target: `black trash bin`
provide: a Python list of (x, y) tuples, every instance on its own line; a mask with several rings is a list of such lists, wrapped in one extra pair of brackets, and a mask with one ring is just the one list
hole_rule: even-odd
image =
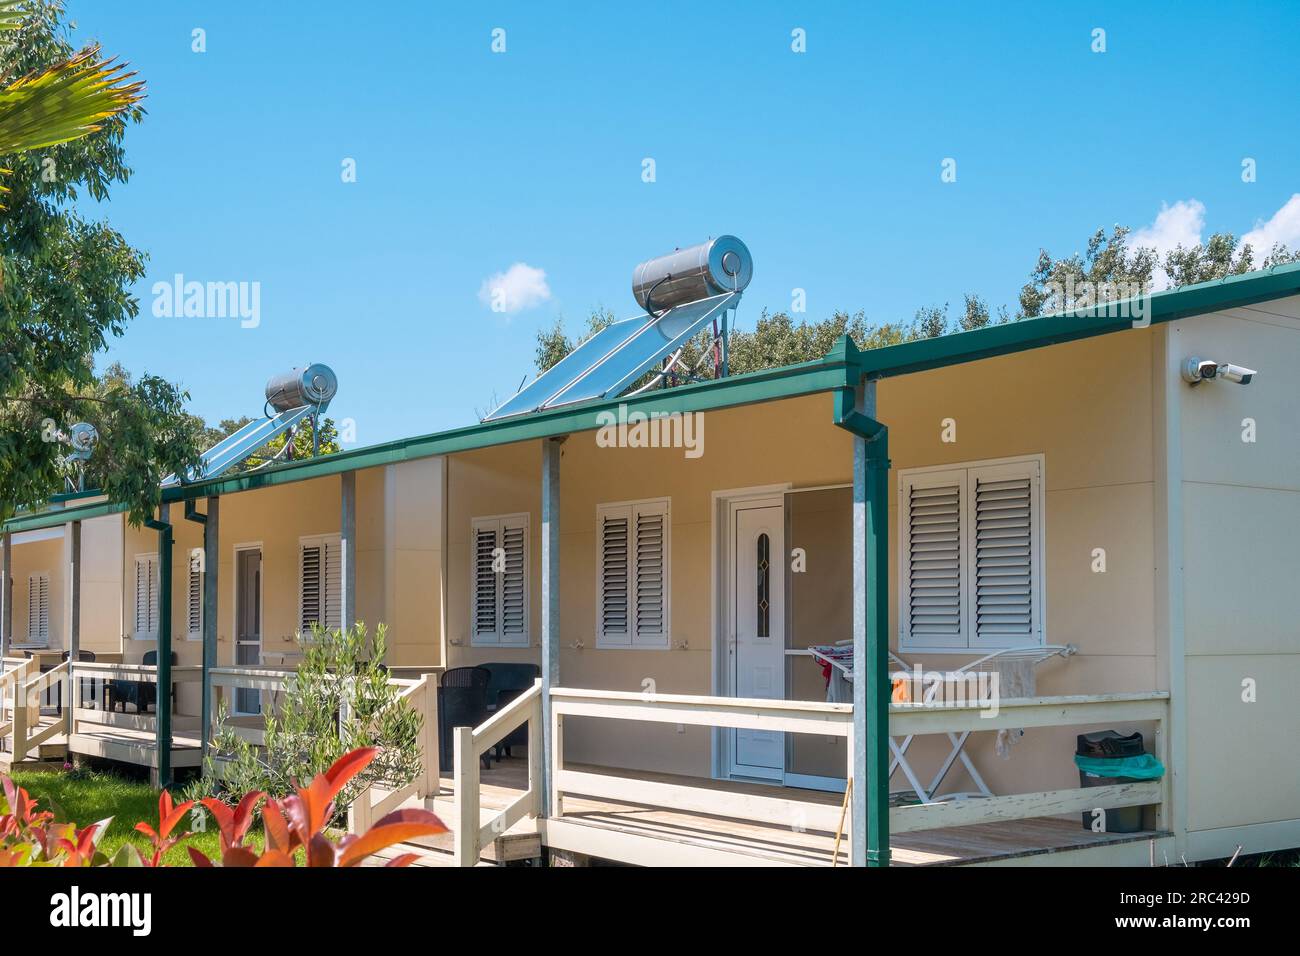
[[(1076, 764), (1079, 768), (1080, 786), (1084, 788), (1097, 787), (1156, 779), (1163, 775), (1163, 768), (1154, 757), (1146, 753), (1141, 733), (1123, 735), (1113, 730), (1077, 735), (1076, 758), (1086, 758), (1082, 762), (1076, 759)], [(1128, 833), (1142, 831), (1144, 809), (1141, 805), (1105, 810), (1105, 832)], [(1089, 809), (1081, 814), (1082, 827), (1086, 830), (1093, 829), (1093, 812)], [(1097, 772), (1101, 767), (1113, 775), (1103, 775)], [(1125, 775), (1126, 770), (1134, 775)], [(1090, 769), (1084, 769), (1085, 762)]]

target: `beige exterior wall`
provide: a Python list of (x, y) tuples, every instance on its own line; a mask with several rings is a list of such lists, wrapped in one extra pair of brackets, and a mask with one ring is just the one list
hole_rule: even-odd
[[(1177, 473), (1182, 499), (1182, 600), (1187, 718), (1186, 823), (1192, 856), (1221, 855), (1242, 842), (1246, 852), (1300, 844), (1300, 714), (1294, 691), (1300, 684), (1300, 594), (1296, 546), (1300, 538), (1300, 394), (1295, 385), (1295, 370), (1300, 367), (1300, 297), (1183, 321), (1170, 326), (1167, 356), (1179, 416)], [(1177, 380), (1177, 363), (1192, 355), (1259, 369), (1259, 376), (1247, 387), (1221, 381), (1192, 388)], [(1222, 840), (1213, 833), (1226, 828), (1244, 828)], [(1255, 441), (1247, 439), (1248, 419), (1254, 421)]]
[(125, 520), (121, 515), (110, 515), (82, 522), (81, 545), (82, 550), (81, 579), (80, 647), (97, 655), (102, 660), (121, 654), (124, 632), (122, 628), (122, 566)]
[(63, 636), (66, 632), (65, 601), (64, 540), (63, 528), (53, 530), (13, 535), (12, 556), (13, 644), (35, 643), (35, 635), (28, 635), (29, 617), (28, 579), (31, 574), (45, 572), (49, 574), (50, 583), (48, 620), (49, 634), (48, 646), (58, 648), (63, 646)]
[[(441, 580), (441, 460), (431, 459), (357, 472), (356, 515), (357, 553), (357, 618), (371, 627), (384, 622), (388, 628), (389, 664), (396, 666), (437, 666), (440, 662)], [(257, 546), (262, 550), (262, 643), (265, 654), (295, 653), (299, 618), (299, 541), (305, 536), (340, 532), (341, 478), (332, 476), (221, 497), (219, 519), (218, 664), (234, 663), (235, 553), (241, 547)], [(182, 506), (170, 509), (174, 531), (172, 628), (173, 646), (180, 664), (201, 664), (202, 643), (186, 637), (186, 582), (190, 551), (203, 546), (203, 525), (184, 520)], [(125, 661), (138, 662), (156, 643), (132, 638), (135, 610), (134, 565), (136, 556), (158, 551), (158, 533), (144, 528), (127, 528), (120, 584)], [(197, 683), (181, 685), (178, 711), (196, 715), (200, 705), (200, 687)]]
[[(889, 426), (893, 469), (1043, 454), (1047, 642), (1079, 644), (1081, 654), (1067, 662), (1053, 661), (1040, 671), (1039, 692), (1052, 694), (1142, 691), (1157, 688), (1153, 587), (1152, 331), (1132, 331), (885, 381), (879, 385), (878, 417)], [(701, 694), (713, 693), (713, 492), (784, 483), (797, 489), (850, 482), (850, 435), (832, 425), (831, 397), (817, 396), (706, 413), (704, 456), (687, 460), (680, 449), (610, 449), (597, 447), (594, 432), (573, 435), (564, 443), (561, 464), (561, 683), (568, 686)], [(524, 443), (450, 456), (448, 463), (448, 665), (539, 658), (540, 446)], [(671, 651), (595, 648), (596, 512), (599, 503), (662, 497), (671, 498)], [(469, 647), (469, 543), (472, 518), (518, 512), (530, 514), (533, 646), (526, 650)], [(703, 729), (572, 721), (566, 724), (566, 756), (571, 760), (709, 775), (711, 736)], [(971, 747), (991, 786), (1006, 791), (1078, 785), (1072, 762), (1073, 732), (1035, 731), (1014, 749), (1009, 761), (992, 755), (990, 739)], [(826, 614), (841, 629), (824, 634), (826, 641), (848, 638), (845, 603)], [(891, 622), (896, 635), (896, 550), (891, 553)], [(1093, 548), (1107, 549), (1107, 573), (1091, 571)], [(977, 656), (925, 656), (925, 665), (940, 667)], [(896, 484), (891, 481), (891, 541), (897, 542)], [(957, 442), (941, 441), (942, 422), (956, 419)], [(847, 593), (848, 567), (838, 570)]]

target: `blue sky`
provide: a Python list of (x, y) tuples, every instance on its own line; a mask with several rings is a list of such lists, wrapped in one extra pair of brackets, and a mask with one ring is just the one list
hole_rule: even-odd
[[(808, 319), (862, 309), (872, 321), (909, 319), (920, 305), (959, 303), (968, 290), (1012, 306), (1040, 247), (1068, 255), (1097, 227), (1129, 223), (1157, 246), (1222, 230), (1300, 241), (1300, 157), (1294, 72), (1300, 41), (1294, 8), (1284, 4), (1004, 4), (963, 4), (435, 3), (398, 0), (385, 4), (171, 0), (68, 0), (78, 41), (97, 39), (147, 79), (149, 116), (126, 139), (135, 176), (101, 212), (151, 258), (138, 318), (112, 347), (111, 358), (184, 384), (196, 412), (210, 419), (260, 412), (262, 385), (274, 371), (311, 360), (332, 364), (342, 381), (331, 415), (355, 420), (357, 445), (467, 424), (531, 373), (536, 330), (562, 314), (573, 332), (597, 304), (632, 316), (631, 270), (640, 260), (720, 233), (738, 234), (753, 251), (756, 274), (738, 313), (743, 328), (805, 288)], [(260, 283), (260, 324), (243, 329), (238, 319), (155, 317), (152, 285), (180, 273), (188, 280)], [(485, 279), (526, 263), (520, 310), (502, 316), (479, 299)], [(940, 182), (943, 159), (956, 159), (957, 182)], [(1242, 182), (1242, 159), (1256, 160), (1256, 182)], [(806, 31), (806, 53), (791, 51), (794, 29)], [(205, 30), (206, 53), (192, 52), (193, 29)], [(493, 29), (505, 29), (505, 53), (492, 52)], [(356, 160), (356, 182), (341, 181), (344, 160)], [(1105, 53), (1092, 52), (1094, 28), (1105, 29)], [(642, 182), (643, 159), (654, 159), (656, 182)]]

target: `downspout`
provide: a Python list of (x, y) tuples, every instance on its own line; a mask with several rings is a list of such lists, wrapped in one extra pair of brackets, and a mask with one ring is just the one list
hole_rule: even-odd
[[(852, 864), (886, 868), (889, 864), (888, 735), (889, 730), (888, 619), (888, 428), (862, 411), (859, 390), (851, 385), (837, 390), (833, 422), (854, 435), (854, 530), (855, 546), (853, 584), (855, 596), (854, 712), (864, 716), (865, 742), (855, 738), (853, 750), (848, 756), (855, 786), (850, 836)], [(874, 382), (866, 382), (864, 391), (874, 413)], [(859, 634), (866, 653), (860, 653)]]
[(145, 526), (159, 532), (160, 595), (159, 600), (159, 627), (157, 645), (156, 739), (159, 789), (163, 789), (171, 785), (171, 758), (172, 736), (171, 692), (172, 682), (171, 662), (172, 644), (172, 555), (174, 539), (172, 524), (167, 520), (168, 508), (164, 504), (160, 511), (160, 518), (146, 521)]

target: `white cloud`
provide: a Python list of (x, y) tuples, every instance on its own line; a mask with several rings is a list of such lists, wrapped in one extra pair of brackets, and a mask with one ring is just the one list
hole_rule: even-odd
[(505, 271), (490, 276), (483, 281), (478, 294), (480, 301), (493, 311), (506, 314), (514, 314), (549, 300), (552, 294), (546, 279), (545, 271), (517, 261)]
[(1260, 264), (1276, 242), (1281, 243), (1293, 249), (1300, 245), (1300, 193), (1296, 193), (1266, 222), (1256, 222), (1255, 228), (1242, 235), (1242, 242), (1250, 244), (1254, 253), (1256, 265)]
[(1151, 225), (1135, 231), (1130, 238), (1130, 245), (1153, 248), (1160, 258), (1180, 245), (1187, 247), (1201, 243), (1206, 211), (1204, 204), (1196, 199), (1179, 201), (1170, 206), (1163, 203), (1160, 211)]

